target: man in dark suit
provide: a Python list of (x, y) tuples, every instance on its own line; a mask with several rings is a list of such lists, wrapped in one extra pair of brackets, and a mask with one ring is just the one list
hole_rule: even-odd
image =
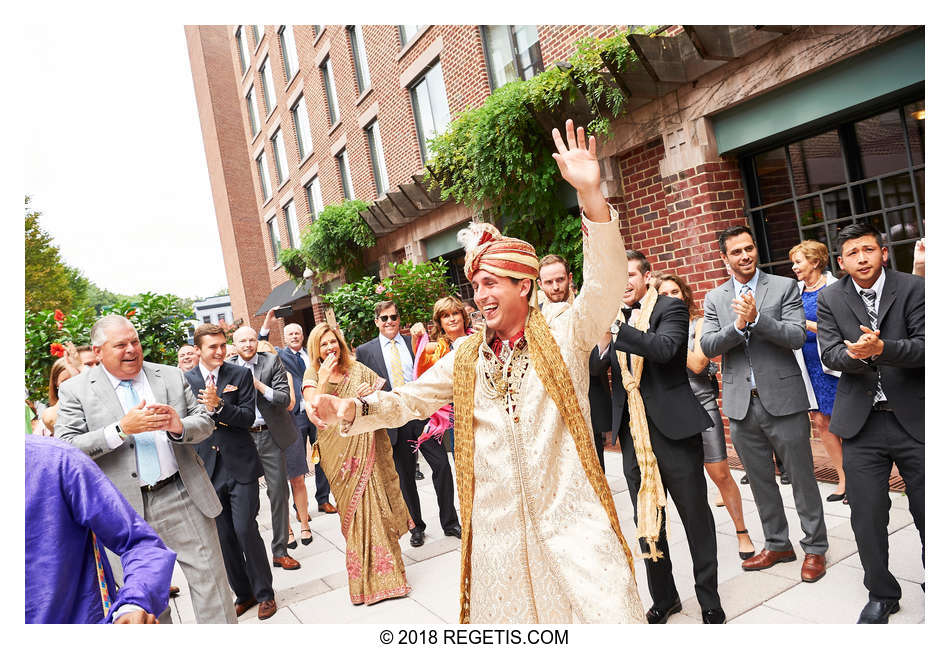
[[(650, 439), (663, 484), (677, 508), (684, 526), (692, 558), (696, 593), (704, 623), (725, 623), (725, 617), (718, 594), (717, 577), (718, 570), (715, 523), (708, 504), (703, 464), (702, 432), (711, 425), (711, 421), (689, 386), (686, 369), (688, 310), (683, 301), (658, 295), (645, 332), (634, 326), (640, 315), (640, 301), (656, 291), (649, 288), (650, 263), (639, 251), (627, 251), (628, 283), (623, 297), (622, 318), (611, 328), (616, 340), (607, 335), (591, 356), (591, 373), (603, 377), (611, 366), (612, 390), (612, 434), (614, 443), (619, 436), (629, 494), (636, 509), (641, 477), (631, 434), (627, 391), (624, 387), (617, 351), (643, 356), (644, 362), (639, 388), (646, 413)], [(645, 564), (653, 605), (646, 615), (648, 623), (665, 623), (671, 614), (683, 610), (674, 582), (664, 521), (657, 546), (663, 557), (657, 560), (646, 559)], [(631, 370), (631, 356), (627, 356), (627, 370)], [(647, 552), (646, 544), (641, 540), (641, 548)]]
[(795, 280), (759, 271), (757, 247), (748, 226), (735, 226), (720, 232), (718, 239), (722, 260), (732, 269), (733, 278), (707, 293), (704, 304), (704, 324), (700, 344), (706, 357), (722, 356), (723, 397), (722, 412), (729, 418), (731, 439), (746, 470), (763, 527), (766, 547), (758, 554), (742, 563), (744, 571), (764, 570), (777, 563), (796, 561), (781, 494), (776, 484), (773, 452), (780, 457), (790, 477), (796, 509), (805, 535), (800, 544), (805, 553), (800, 575), (804, 582), (815, 582), (825, 575), (825, 556), (828, 544), (822, 501), (817, 485), (810, 442), (809, 402), (800, 369), (793, 352), (805, 343), (805, 318), (799, 291)]
[(888, 480), (893, 464), (897, 465), (906, 488), (910, 511), (924, 545), (924, 442), (925, 288), (923, 278), (884, 268), (888, 258), (888, 249), (882, 246), (882, 236), (868, 223), (845, 226), (837, 236), (841, 252), (837, 264), (851, 276), (822, 290), (818, 298), (818, 334), (824, 365), (841, 372), (829, 429), (843, 439), (844, 468), (847, 478), (852, 527), (865, 573), (864, 583), (869, 592), (869, 601), (860, 614), (858, 623), (887, 623), (889, 615), (899, 610), (900, 584), (888, 570)]
[(299, 433), (288, 411), (290, 396), (286, 370), (278, 357), (273, 354), (257, 352), (258, 334), (252, 327), (244, 326), (234, 332), (233, 339), (238, 355), (228, 359), (232, 363), (249, 368), (253, 373), (256, 401), (255, 420), (250, 430), (263, 466), (271, 512), (273, 536), (272, 543), (273, 566), (289, 570), (300, 569), (300, 563), (288, 555), (287, 546), (289, 539), (287, 524), (289, 517), (289, 490), (284, 451), (298, 439)]
[[(399, 336), (399, 314), (393, 301), (383, 301), (375, 306), (375, 321), (380, 333), (378, 337), (359, 346), (356, 351), (356, 360), (364, 364), (386, 381), (381, 390), (387, 391), (411, 381), (414, 358), (409, 336)], [(414, 548), (424, 544), (425, 523), (422, 519), (417, 487), (415, 482), (416, 460), (410, 441), (419, 438), (425, 421), (415, 419), (396, 429), (388, 429), (393, 451), (394, 464), (400, 480), (401, 491), (415, 525), (411, 532), (410, 543)], [(446, 535), (461, 538), (461, 529), (454, 503), (454, 488), (451, 470), (446, 451), (440, 442), (430, 438), (420, 446), (420, 451), (432, 469), (432, 478), (439, 506), (441, 525)]]
[[(295, 423), (301, 435), (309, 439), (311, 445), (316, 444), (317, 429), (306, 415), (302, 395), (303, 376), (311, 363), (305, 347), (305, 337), (302, 327), (294, 322), (285, 326), (283, 332), (287, 347), (276, 347), (279, 357), (286, 370), (290, 372), (293, 378), (293, 387), (296, 406), (292, 414)], [(330, 501), (330, 485), (320, 464), (314, 464), (315, 497), (320, 511), (330, 514), (337, 513), (337, 509)], [(274, 314), (275, 308), (268, 311), (258, 339), (268, 340), (270, 328), (276, 321)], [(301, 514), (297, 512), (298, 521)]]
[(255, 398), (254, 379), (250, 370), (224, 361), (226, 353), (226, 339), (222, 327), (212, 324), (202, 324), (195, 330), (194, 338), (199, 357), (198, 365), (184, 375), (191, 388), (210, 413), (215, 425), (213, 435), (199, 445), (198, 451), (222, 505), (222, 511), (215, 520), (229, 583), (236, 596), (235, 612), (238, 617), (259, 602), (258, 619), (267, 619), (276, 613), (270, 566), (256, 520), (259, 509), (259, 493), (258, 478), (265, 473), (249, 430), (255, 419)]

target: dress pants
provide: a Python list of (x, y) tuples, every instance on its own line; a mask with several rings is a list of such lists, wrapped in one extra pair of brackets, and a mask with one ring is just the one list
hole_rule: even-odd
[(289, 538), (287, 523), (289, 519), (289, 501), (290, 493), (286, 468), (284, 453), (274, 440), (268, 429), (258, 432), (252, 432), (256, 447), (263, 466), (268, 498), (270, 505), (273, 536), (271, 546), (273, 558), (288, 556), (287, 545)]
[(891, 502), (888, 492), (888, 480), (891, 472), (892, 464), (896, 464), (905, 485), (911, 514), (919, 533), (922, 545), (922, 562), (925, 533), (924, 518), (924, 454), (924, 443), (916, 440), (907, 433), (892, 412), (872, 411), (864, 425), (855, 437), (843, 440), (843, 457), (848, 489), (848, 498), (851, 508), (851, 523), (865, 575), (864, 583), (869, 592), (869, 600), (895, 600), (901, 597), (901, 586), (888, 569), (888, 540), (887, 527)]
[(810, 423), (807, 411), (781, 416), (772, 415), (765, 410), (758, 397), (752, 395), (746, 417), (740, 420), (730, 419), (731, 440), (745, 469), (762, 524), (766, 549), (775, 552), (792, 550), (787, 520), (779, 487), (776, 483), (773, 453), (782, 459), (786, 471), (791, 479), (794, 500), (804, 536), (800, 544), (804, 552), (823, 555), (829, 548), (821, 498), (814, 473), (814, 465), (809, 436)]
[[(704, 471), (702, 438), (700, 433), (681, 440), (671, 440), (658, 431), (648, 417), (651, 442), (665, 491), (676, 507), (684, 528), (692, 561), (697, 600), (702, 610), (721, 608), (717, 582), (718, 566), (715, 522), (707, 501), (707, 490)], [(664, 555), (657, 562), (646, 558), (645, 563), (648, 585), (654, 606), (667, 609), (673, 602), (677, 593), (672, 571), (666, 528), (666, 514), (664, 510), (661, 532), (657, 547)], [(625, 414), (619, 434), (625, 476), (635, 511), (641, 476), (629, 427), (629, 417)], [(641, 551), (648, 551), (648, 545), (641, 540)]]
[(219, 537), (229, 584), (238, 602), (254, 599), (259, 602), (274, 599), (271, 569), (265, 546), (259, 531), (256, 518), (259, 511), (259, 486), (257, 480), (250, 483), (241, 483), (228, 476), (222, 468), (219, 457), (212, 482), (224, 509), (215, 520)]
[[(177, 554), (177, 560), (187, 581), (196, 622), (200, 624), (238, 623), (228, 586), (223, 555), (214, 522), (203, 514), (191, 500), (180, 477), (172, 483), (155, 492), (143, 492), (144, 506), (143, 517), (159, 535), (167, 546)], [(118, 584), (122, 583), (122, 568), (119, 556), (107, 551), (113, 574)], [(161, 624), (171, 624), (170, 608), (166, 608), (159, 618)]]
[[(411, 517), (416, 527), (423, 531), (427, 528), (422, 518), (415, 476), (417, 457), (408, 441), (418, 439), (424, 424), (421, 420), (414, 420), (397, 429), (397, 442), (393, 447), (393, 457), (396, 471), (399, 477), (401, 491)], [(443, 530), (460, 524), (454, 504), (454, 486), (452, 473), (447, 454), (441, 443), (434, 439), (429, 439), (420, 446), (420, 452), (432, 469), (432, 479), (439, 507), (440, 521)]]

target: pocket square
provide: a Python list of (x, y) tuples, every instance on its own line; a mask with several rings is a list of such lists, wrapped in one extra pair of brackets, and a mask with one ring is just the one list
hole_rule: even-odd
[(232, 384), (229, 384), (223, 389), (222, 394), (237, 390), (237, 386), (236, 386)]

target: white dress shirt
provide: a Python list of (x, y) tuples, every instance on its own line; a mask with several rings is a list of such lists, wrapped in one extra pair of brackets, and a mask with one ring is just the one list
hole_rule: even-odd
[[(153, 435), (154, 437), (159, 459), (160, 474), (158, 480), (163, 480), (175, 474), (179, 470), (167, 431), (161, 430), (139, 433), (141, 435)], [(144, 399), (147, 405), (156, 403), (151, 387), (142, 369), (137, 376), (131, 379), (133, 388), (138, 395), (140, 399)], [(114, 376), (103, 366), (103, 370), (111, 383), (125, 414), (130, 409), (125, 406), (128, 393), (126, 388), (120, 385), (121, 379)], [(110, 449), (115, 449), (122, 445), (124, 441), (119, 435), (115, 426), (106, 427), (105, 434), (106, 441)], [(141, 486), (146, 486), (146, 482), (139, 480)]]
[(411, 382), (413, 375), (413, 359), (408, 347), (401, 335), (398, 334), (391, 340), (380, 334), (378, 338), (380, 343), (391, 387), (395, 387), (392, 381), (391, 353), (391, 347), (394, 343), (399, 352), (402, 363), (402, 371), (405, 382)]
[[(236, 364), (246, 367), (250, 369), (255, 379), (259, 380), (256, 368), (257, 366), (258, 357), (256, 353), (250, 360), (245, 360), (239, 356), (235, 359)], [(253, 427), (267, 425), (261, 413), (257, 407), (255, 397), (255, 421)], [(273, 402), (274, 391), (270, 386), (266, 386), (262, 396), (269, 402)], [(257, 390), (255, 385), (255, 392)]]

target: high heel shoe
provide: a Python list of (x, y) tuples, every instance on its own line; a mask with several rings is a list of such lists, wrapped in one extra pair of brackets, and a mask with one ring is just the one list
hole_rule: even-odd
[(313, 540), (312, 533), (310, 529), (301, 529), (300, 534), (302, 544), (306, 546), (310, 544)]
[(297, 546), (297, 542), (292, 531), (289, 531), (287, 547), (290, 549), (295, 549)]
[[(739, 551), (740, 559), (744, 560), (752, 558), (755, 554), (754, 548), (752, 551), (745, 552)], [(748, 530), (742, 529), (744, 530), (737, 530), (736, 533), (737, 537), (742, 534), (749, 536)], [(750, 540), (751, 542), (751, 535)]]

